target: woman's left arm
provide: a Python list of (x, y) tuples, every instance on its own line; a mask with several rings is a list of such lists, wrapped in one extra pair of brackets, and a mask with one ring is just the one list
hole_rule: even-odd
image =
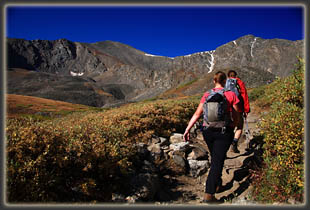
[(200, 103), (192, 117), (183, 135), (183, 139), (186, 141), (190, 140), (189, 139), (189, 132), (190, 130), (196, 122), (200, 117), (203, 112), (203, 103)]

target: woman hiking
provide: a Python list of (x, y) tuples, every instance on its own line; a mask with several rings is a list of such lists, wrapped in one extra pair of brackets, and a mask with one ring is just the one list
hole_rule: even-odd
[(236, 113), (240, 115), (239, 118), (239, 123), (237, 123), (236, 130), (234, 136), (234, 138), (232, 144), (232, 148), (233, 152), (237, 153), (241, 153), (238, 149), (238, 142), (242, 134), (243, 128), (244, 120), (246, 120), (247, 116), (250, 111), (249, 99), (248, 97), (247, 90), (245, 86), (245, 84), (241, 79), (237, 77), (237, 72), (233, 70), (229, 70), (227, 74), (228, 78), (225, 86), (226, 90), (230, 90), (236, 93), (240, 101), (240, 109), (238, 113)]
[[(235, 125), (238, 121), (238, 115), (232, 113), (239, 111), (239, 100), (235, 93), (231, 91), (225, 91), (224, 87), (226, 82), (226, 73), (219, 71), (214, 75), (213, 81), (215, 86), (211, 90), (206, 92), (201, 99), (200, 103), (190, 121), (184, 133), (183, 137), (185, 141), (189, 141), (189, 134), (190, 130), (203, 113), (204, 117), (203, 128), (203, 137), (208, 146), (211, 156), (211, 167), (206, 182), (205, 195), (204, 193), (203, 202), (209, 203), (218, 202), (214, 195), (221, 185), (222, 178), (221, 180), (222, 171), (227, 152), (234, 138), (234, 129)], [(225, 109), (224, 112), (220, 111), (221, 107)], [(210, 119), (218, 117), (221, 119)], [(222, 117), (218, 114), (223, 113)], [(223, 102), (216, 102), (221, 100)]]

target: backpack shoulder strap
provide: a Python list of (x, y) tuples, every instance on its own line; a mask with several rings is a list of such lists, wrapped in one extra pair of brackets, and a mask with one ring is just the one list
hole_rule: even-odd
[(219, 93), (219, 91), (215, 91), (214, 89), (211, 89), (207, 91), (209, 94), (208, 98), (210, 96), (216, 95), (214, 94)]
[(207, 91), (208, 95), (207, 98), (210, 98), (210, 96), (214, 95), (215, 91), (214, 93), (213, 89), (211, 89)]
[(208, 91), (209, 93), (208, 97), (206, 98), (206, 102), (207, 101), (213, 96), (218, 93), (219, 94), (225, 98), (226, 98), (224, 94), (225, 90), (226, 91), (224, 87), (223, 89), (215, 91), (212, 89)]
[(224, 94), (227, 90), (224, 88), (215, 92), (218, 93), (222, 95), (222, 96), (226, 96)]
[(208, 93), (208, 94), (205, 98), (205, 103), (206, 103), (208, 99), (209, 99), (211, 94), (212, 94), (212, 89), (208, 90), (204, 93)]

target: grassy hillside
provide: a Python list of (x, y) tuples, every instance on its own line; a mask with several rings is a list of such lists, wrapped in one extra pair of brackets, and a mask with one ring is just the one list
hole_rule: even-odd
[(114, 96), (109, 93), (105, 91), (100, 87), (92, 80), (88, 78), (75, 77), (55, 74), (43, 72), (31, 71), (25, 69), (11, 68), (7, 72), (7, 93), (10, 94), (25, 95), (61, 101), (78, 104), (83, 104), (89, 106), (100, 107), (107, 103), (113, 103), (118, 100)]
[(170, 89), (159, 95), (157, 98), (162, 98), (162, 99), (166, 98), (170, 98), (188, 96), (198, 94), (202, 94), (206, 91), (212, 88), (213, 88), (214, 84), (213, 83), (213, 74), (206, 74), (206, 75), (199, 78), (194, 79), (186, 83), (183, 83), (176, 87)]
[(261, 133), (264, 137), (263, 153), (264, 167), (255, 176), (253, 198), (259, 201), (270, 203), (276, 202), (285, 203), (304, 202), (304, 167), (305, 169), (304, 160), (305, 145), (304, 136), (304, 92), (305, 88), (304, 75), (305, 70), (304, 61), (300, 60), (295, 69), (292, 75), (284, 79), (278, 79), (270, 85), (264, 86), (251, 91), (250, 99), (254, 100), (255, 105), (265, 111), (263, 118), (259, 126), (261, 129)]
[[(189, 96), (197, 94), (202, 94), (208, 90), (214, 87), (213, 80), (214, 73), (206, 73), (208, 74), (194, 75), (193, 77), (194, 79), (186, 83), (182, 83), (176, 87), (173, 87), (156, 97), (157, 98), (171, 98), (176, 97)], [(252, 89), (255, 91), (260, 90), (260, 88), (253, 88), (255, 87), (259, 87), (265, 84), (269, 81), (269, 82), (274, 80), (275, 76), (265, 72), (257, 71), (254, 69), (237, 69), (238, 75), (246, 85), (247, 89)], [(231, 69), (222, 69), (220, 70), (227, 73)]]
[[(124, 189), (126, 185), (126, 178), (135, 168), (136, 149), (135, 144), (141, 142), (147, 142), (154, 135), (167, 137), (173, 132), (184, 132), (185, 127), (196, 108), (200, 97), (192, 97), (131, 104), (114, 109), (104, 110), (92, 110), (81, 112), (77, 112), (60, 117), (42, 120), (30, 115), (26, 117), (8, 118), (6, 127), (7, 157), (7, 194), (9, 202), (77, 202), (90, 201), (95, 202), (110, 201), (112, 192), (116, 192)], [(77, 193), (71, 189), (77, 189)]]
[(7, 108), (6, 112), (7, 114), (7, 118), (21, 117), (30, 116), (35, 117), (36, 114), (38, 118), (42, 114), (45, 116), (62, 115), (74, 112), (85, 111), (95, 109), (95, 108), (83, 105), (70, 103), (42, 98), (37, 97), (20, 95), (12, 94), (6, 94), (6, 104)]

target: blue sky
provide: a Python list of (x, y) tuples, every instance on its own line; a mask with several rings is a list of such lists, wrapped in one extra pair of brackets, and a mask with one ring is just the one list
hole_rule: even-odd
[(29, 40), (37, 39), (46, 40), (53, 40), (64, 38), (73, 41), (90, 43), (108, 40), (117, 41), (126, 44), (150, 54), (172, 57), (190, 54), (197, 52), (213, 50), (224, 44), (249, 34), (266, 39), (281, 38), (279, 39), (297, 40), (304, 39), (304, 12), (302, 6), (285, 6), (281, 5), (275, 6), (226, 6), (222, 7), (208, 6), (119, 6), (98, 6), (94, 7), (82, 6), (59, 6), (8, 6), (6, 12), (6, 36), (12, 38), (23, 38)]

